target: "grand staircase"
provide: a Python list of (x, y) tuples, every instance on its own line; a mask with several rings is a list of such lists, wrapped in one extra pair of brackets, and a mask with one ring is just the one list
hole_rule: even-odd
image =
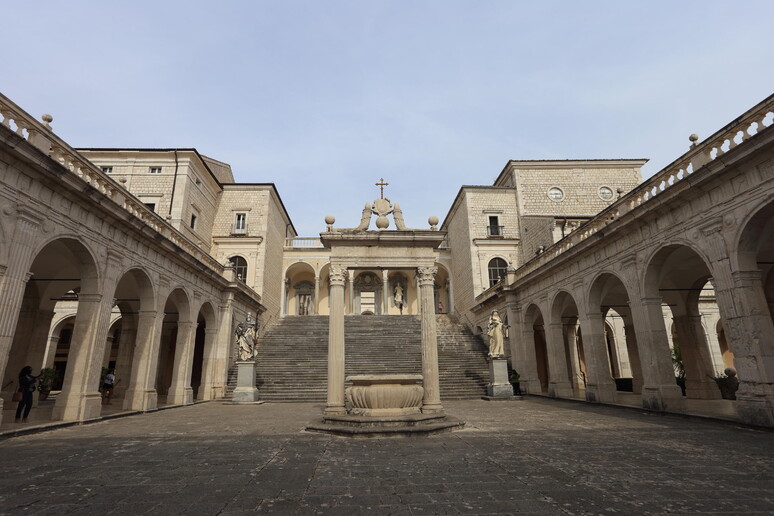
[[(272, 326), (260, 340), (256, 372), (256, 383), (263, 401), (324, 401), (326, 397), (327, 371), (328, 316), (286, 316)], [(345, 330), (346, 376), (358, 374), (411, 373), (421, 374), (421, 328), (419, 316), (345, 316)], [(452, 317), (447, 315), (436, 315), (437, 327), (441, 399), (475, 398), (485, 395), (488, 372), (485, 346), (481, 339), (472, 334)], [(228, 397), (236, 385), (236, 368), (229, 372)]]

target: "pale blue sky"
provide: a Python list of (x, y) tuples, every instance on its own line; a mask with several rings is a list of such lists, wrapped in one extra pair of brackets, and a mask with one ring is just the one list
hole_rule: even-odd
[(388, 181), (387, 196), (402, 206), (408, 226), (425, 227), (430, 214), (443, 218), (461, 184), (491, 184), (508, 159), (651, 158), (644, 175), (652, 175), (687, 150), (689, 133), (707, 136), (773, 92), (774, 79), (773, 1), (481, 1), (355, 1), (5, 2), (2, 8), (3, 32), (0, 90), (32, 114), (53, 113), (55, 131), (74, 147), (196, 147), (200, 152), (231, 164), (238, 182), (275, 182), (300, 235), (311, 236), (324, 229), (324, 215), (334, 213), (338, 226), (355, 227), (363, 204), (379, 196), (374, 183), (382, 176)]

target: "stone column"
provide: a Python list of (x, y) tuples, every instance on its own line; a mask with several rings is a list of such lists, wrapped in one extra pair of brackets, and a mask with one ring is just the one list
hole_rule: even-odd
[(563, 324), (563, 339), (566, 344), (567, 353), (569, 360), (569, 364), (570, 384), (573, 390), (575, 396), (580, 396), (586, 386), (584, 382), (583, 373), (580, 366), (580, 359), (577, 339), (578, 323)]
[(422, 413), (438, 413), (443, 412), (440, 396), (437, 342), (436, 319), (434, 301), (434, 279), (437, 271), (437, 267), (419, 267), (417, 271), (420, 297), (422, 363), (424, 395)]
[(573, 397), (573, 388), (569, 380), (567, 362), (565, 356), (564, 340), (563, 335), (564, 325), (560, 323), (553, 323), (548, 325), (546, 335), (547, 352), (549, 375), (548, 395), (552, 397), (569, 398)]
[(347, 272), (342, 266), (331, 266), (329, 275), (330, 283), (330, 292), (329, 301), (330, 305), (328, 355), (328, 368), (327, 401), (324, 414), (328, 415), (345, 414), (345, 346), (344, 321), (344, 285)]
[(612, 403), (616, 401), (616, 386), (611, 376), (606, 340), (604, 314), (597, 312), (587, 313), (586, 318), (581, 319), (581, 325), (588, 376), (586, 388), (586, 397), (587, 401), (595, 402)]
[[(542, 388), (537, 368), (537, 361), (535, 348), (534, 329), (533, 325), (524, 323), (521, 319), (524, 316), (517, 316), (520, 322), (512, 327), (510, 335), (511, 346), (513, 350), (513, 363), (517, 371), (520, 375), (520, 387), (522, 391), (527, 394), (532, 393), (542, 393)], [(513, 342), (516, 339), (520, 340), (514, 346)], [(512, 320), (509, 309), (509, 321)]]
[(746, 422), (757, 425), (774, 426), (774, 326), (762, 282), (762, 274), (760, 270), (734, 271), (730, 282), (713, 271), (719, 307), (728, 345), (734, 355), (734, 363), (740, 383), (736, 404), (739, 415)]
[(205, 400), (216, 399), (214, 383), (216, 377), (215, 366), (223, 364), (218, 358), (216, 352), (216, 344), (218, 332), (218, 328), (205, 328), (204, 333), (204, 348), (202, 370), (202, 380), (199, 389), (199, 395), (198, 399)]
[(112, 309), (112, 299), (100, 294), (90, 294), (80, 293), (78, 301), (78, 306), (69, 355), (63, 390), (56, 400), (52, 418), (56, 420), (72, 421), (99, 418), (101, 411), (101, 395), (98, 391), (108, 325)]
[(319, 275), (315, 275), (314, 296), (313, 310), (313, 314), (315, 315), (319, 314), (319, 304), (320, 302), (319, 295), (320, 279)]
[[(4, 376), (24, 295), (27, 282), (31, 276), (29, 272), (34, 246), (42, 219), (39, 214), (31, 210), (21, 209), (18, 213), (15, 230), (12, 238), (8, 243), (8, 266), (0, 266), (0, 385), (4, 385), (8, 381)], [(14, 215), (14, 209), (10, 207), (5, 207), (2, 213), (3, 217), (10, 217)], [(3, 399), (0, 397), (0, 422), (2, 418)]]
[(349, 307), (349, 314), (355, 314), (355, 309), (354, 286), (354, 272), (356, 271), (349, 269), (351, 270), (347, 270), (348, 280)]
[(632, 372), (632, 385), (634, 393), (641, 393), (643, 384), (642, 370), (635, 330), (633, 324), (631, 323), (624, 325), (626, 344), (630, 367)]
[(129, 379), (131, 375), (132, 361), (137, 335), (137, 317), (133, 314), (122, 314), (122, 326), (118, 352), (115, 369), (115, 374), (117, 382), (114, 388), (113, 399), (123, 399), (125, 393), (128, 387)]
[(282, 315), (289, 315), (289, 301), (290, 279), (285, 277), (284, 284), (284, 288), (283, 292), (284, 292), (282, 308)]
[(389, 271), (386, 269), (382, 269), (382, 315), (388, 315), (389, 311), (389, 304), (390, 290), (388, 280)]
[(178, 321), (178, 330), (175, 351), (172, 380), (167, 399), (169, 404), (180, 405), (185, 405), (193, 403), (193, 390), (190, 384), (190, 380), (195, 342), (195, 322), (182, 322)]
[(638, 301), (631, 297), (629, 303), (636, 332), (636, 337), (643, 374), (642, 401), (643, 408), (654, 410), (661, 410), (680, 411), (684, 410), (685, 404), (680, 387), (675, 383), (675, 377), (663, 314), (661, 298), (643, 298)]
[(123, 406), (124, 410), (146, 411), (155, 410), (157, 406), (157, 392), (155, 388), (155, 381), (158, 347), (158, 342), (164, 315), (162, 310), (159, 315), (155, 310), (142, 310), (138, 313), (136, 337), (132, 364)]
[(678, 345), (682, 354), (683, 362), (686, 373), (686, 397), (696, 399), (722, 399), (717, 383), (713, 379), (714, 371), (707, 343), (701, 323), (701, 316), (681, 315), (674, 317), (674, 321)]

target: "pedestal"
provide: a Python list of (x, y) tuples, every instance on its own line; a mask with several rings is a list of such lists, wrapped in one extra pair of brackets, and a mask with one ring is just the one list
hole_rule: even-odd
[(489, 362), (490, 382), (487, 386), (487, 394), (491, 397), (513, 397), (513, 388), (509, 381), (507, 363), (507, 359), (503, 358), (491, 358)]
[(259, 400), (259, 392), (255, 385), (255, 361), (237, 361), (238, 374), (237, 375), (237, 386), (233, 392), (232, 401), (236, 403), (253, 403)]

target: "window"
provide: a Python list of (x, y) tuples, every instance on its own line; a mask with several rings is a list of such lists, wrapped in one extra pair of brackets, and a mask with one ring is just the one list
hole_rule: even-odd
[(564, 197), (564, 193), (560, 188), (556, 187), (552, 187), (547, 192), (548, 196), (551, 200), (558, 201), (556, 202), (561, 201)]
[(487, 228), (487, 236), (492, 237), (503, 237), (503, 226), (499, 226), (499, 220), (497, 216), (489, 216), (488, 218), (489, 222)]
[(161, 172), (161, 167), (150, 167), (149, 172), (152, 174), (160, 174)]
[(150, 210), (154, 212), (155, 212), (156, 204), (154, 203), (144, 203), (145, 206)]
[(600, 198), (606, 201), (612, 200), (614, 195), (613, 190), (610, 188), (606, 186), (601, 186), (598, 191), (598, 194)]
[(494, 258), (488, 263), (489, 281), (489, 285), (490, 287), (496, 284), (500, 279), (500, 278), (505, 276), (507, 271), (507, 263), (504, 259), (500, 258)]
[(197, 215), (195, 214), (191, 214), (190, 225), (191, 229), (195, 229), (196, 227)]
[(247, 272), (247, 262), (243, 257), (239, 256), (234, 256), (228, 259), (232, 265), (239, 280), (244, 281), (246, 280)]
[(235, 216), (234, 228), (232, 233), (237, 234), (245, 234), (247, 226), (246, 223), (246, 213), (236, 213)]
[(113, 169), (113, 167), (111, 166), (105, 166), (101, 167), (102, 172), (107, 174), (112, 173)]

